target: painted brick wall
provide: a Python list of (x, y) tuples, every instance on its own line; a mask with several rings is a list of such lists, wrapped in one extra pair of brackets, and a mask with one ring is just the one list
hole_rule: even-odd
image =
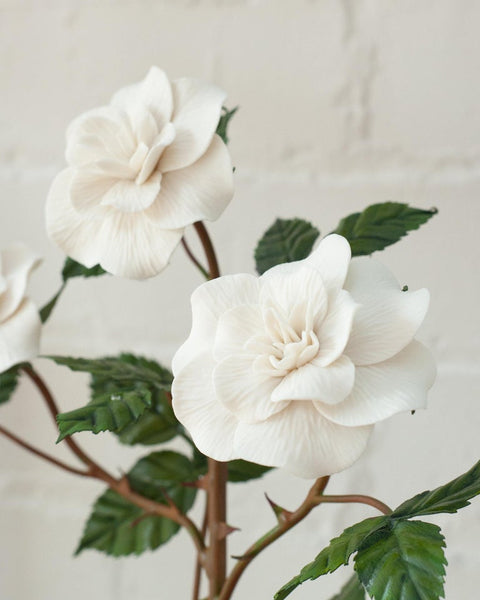
[[(106, 102), (116, 88), (142, 78), (151, 64), (162, 66), (173, 78), (188, 75), (214, 81), (229, 92), (229, 104), (242, 106), (231, 128), (231, 149), (236, 167), (236, 197), (220, 221), (211, 226), (225, 273), (253, 270), (252, 250), (259, 236), (275, 217), (303, 216), (315, 222), (325, 234), (334, 228), (340, 217), (376, 201), (395, 200), (441, 211), (429, 225), (383, 253), (382, 258), (411, 289), (427, 286), (432, 294), (431, 310), (419, 336), (434, 350), (440, 369), (427, 412), (398, 416), (378, 426), (366, 454), (353, 468), (335, 477), (332, 492), (374, 493), (391, 505), (424, 488), (435, 486), (469, 468), (480, 456), (480, 295), (478, 238), (480, 178), (480, 44), (478, 34), (480, 3), (467, 0), (207, 0), (0, 0), (0, 243), (23, 239), (45, 256), (45, 262), (34, 278), (31, 295), (42, 305), (58, 286), (62, 255), (46, 238), (43, 225), (44, 200), (52, 177), (63, 166), (64, 132), (69, 121), (80, 112)], [(71, 558), (89, 506), (102, 486), (54, 471), (0, 438), (0, 600), (79, 600), (88, 597), (109, 600), (189, 599), (190, 543), (186, 536), (179, 535), (165, 550), (137, 559), (112, 560), (94, 552)], [(179, 250), (162, 276), (143, 284), (111, 278), (72, 282), (44, 333), (43, 353), (98, 355), (129, 349), (168, 361), (189, 329), (189, 294), (201, 280)], [(266, 599), (345, 526), (372, 513), (368, 508), (324, 507), (253, 565), (238, 588), (238, 600)], [(262, 495), (264, 491), (285, 507), (294, 507), (308, 485), (277, 471), (261, 481), (232, 489), (230, 523), (243, 529), (231, 537), (231, 553), (238, 554), (270, 525), (272, 517)], [(449, 542), (447, 599), (472, 600), (479, 589), (480, 501), (457, 517), (438, 518)], [(1, 408), (0, 420), (40, 446), (67, 458), (64, 448), (54, 448), (55, 431), (34, 390), (26, 382), (13, 402)], [(86, 399), (86, 380), (39, 359), (38, 367), (52, 384), (63, 409), (75, 408)], [(81, 436), (86, 447), (112, 469), (127, 469), (141, 452), (118, 447), (108, 436)], [(341, 572), (300, 588), (297, 599), (328, 598), (347, 574)]]

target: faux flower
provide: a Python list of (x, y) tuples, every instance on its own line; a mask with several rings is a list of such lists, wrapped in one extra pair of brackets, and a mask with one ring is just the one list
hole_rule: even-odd
[(225, 95), (218, 87), (185, 77), (171, 83), (163, 71), (153, 66), (144, 80), (118, 91), (107, 106), (88, 111), (74, 120), (67, 130), (66, 158), (68, 165), (55, 179), (49, 192), (47, 204), (47, 229), (50, 237), (72, 258), (89, 268), (99, 264), (111, 274), (138, 279), (148, 278), (160, 272), (168, 263), (171, 254), (182, 237), (185, 226), (199, 220), (213, 220), (218, 218), (233, 196), (232, 165), (225, 144), (215, 133)]
[(372, 258), (352, 258), (348, 242), (341, 236), (330, 234), (306, 260), (275, 266), (260, 277), (244, 274), (226, 276), (205, 283), (194, 292), (192, 298), (193, 323), (190, 336), (174, 357), (173, 407), (177, 417), (189, 431), (197, 447), (206, 455), (222, 462), (239, 458), (269, 466), (282, 467), (301, 477), (313, 478), (340, 471), (351, 465), (365, 449), (374, 424), (396, 413), (425, 407), (427, 391), (434, 382), (435, 368), (430, 352), (413, 337), (426, 314), (429, 301), (428, 290), (404, 292), (388, 269)]
[(19, 363), (29, 360), (37, 356), (39, 348), (41, 325), (39, 314), (33, 302), (25, 297), (26, 288), (31, 271), (40, 263), (39, 259), (24, 245), (20, 243), (15, 243), (0, 251), (0, 373)]

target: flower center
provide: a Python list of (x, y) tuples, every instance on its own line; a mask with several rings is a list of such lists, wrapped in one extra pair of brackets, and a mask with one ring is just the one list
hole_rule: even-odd
[(136, 185), (141, 185), (146, 182), (155, 170), (162, 155), (164, 150), (168, 146), (174, 141), (176, 133), (174, 123), (168, 122), (154, 139), (150, 147), (143, 141), (140, 140), (134, 153), (130, 158), (129, 165), (136, 174), (135, 181)]

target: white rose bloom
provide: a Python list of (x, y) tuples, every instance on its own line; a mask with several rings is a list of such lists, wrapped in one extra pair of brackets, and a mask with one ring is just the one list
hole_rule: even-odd
[(215, 133), (226, 94), (216, 86), (185, 78), (170, 82), (163, 71), (153, 66), (143, 81), (120, 90), (114, 95), (109, 105), (88, 111), (73, 121), (67, 131), (66, 159), (69, 166), (56, 177), (49, 192), (47, 204), (47, 229), (50, 237), (72, 258), (90, 268), (98, 263), (108, 272), (129, 278), (142, 279), (155, 275), (167, 265), (171, 254), (183, 235), (184, 227), (196, 221), (217, 219), (233, 196), (232, 166), (226, 146)]
[(39, 263), (39, 259), (23, 244), (15, 243), (0, 251), (0, 373), (19, 363), (29, 360), (38, 355), (41, 327), (41, 323), (38, 311), (35, 306), (25, 295), (28, 279), (31, 272)]
[(194, 442), (203, 453), (219, 461), (241, 458), (268, 466), (282, 467), (301, 477), (312, 478), (337, 472), (351, 465), (365, 449), (373, 424), (398, 412), (425, 407), (427, 391), (434, 382), (435, 368), (430, 352), (413, 338), (427, 311), (429, 296), (427, 290), (404, 293), (390, 271), (372, 258), (352, 259), (348, 242), (341, 236), (330, 234), (306, 260), (277, 266), (258, 277), (246, 274), (226, 276), (204, 283), (192, 295), (193, 326), (190, 336), (174, 357), (173, 407), (176, 415), (192, 435)]

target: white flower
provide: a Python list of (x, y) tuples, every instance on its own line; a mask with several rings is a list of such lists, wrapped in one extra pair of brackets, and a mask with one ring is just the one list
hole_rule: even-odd
[(36, 307), (25, 295), (28, 279), (31, 272), (41, 261), (23, 244), (15, 243), (0, 252), (0, 373), (19, 363), (32, 359), (38, 354), (41, 328), (41, 321)]
[(426, 393), (435, 378), (435, 367), (429, 351), (413, 338), (426, 313), (430, 296), (427, 291), (403, 292), (390, 272), (373, 258), (352, 259), (348, 242), (338, 235), (329, 235), (306, 260), (273, 267), (259, 278), (246, 274), (227, 276), (203, 284), (192, 295), (193, 324), (190, 336), (174, 357), (173, 407), (177, 417), (189, 431), (195, 443), (204, 454), (220, 461), (240, 458), (270, 466), (283, 467), (301, 477), (312, 478), (337, 472), (352, 464), (365, 449), (373, 424), (400, 411), (417, 409), (426, 406)]
[(225, 97), (224, 92), (215, 86), (186, 78), (170, 82), (163, 71), (153, 66), (143, 81), (120, 90), (114, 95), (109, 105), (88, 111), (73, 121), (67, 131), (66, 159), (69, 166), (56, 177), (50, 189), (47, 204), (47, 229), (50, 237), (72, 258), (88, 267), (98, 264), (112, 274), (138, 279), (150, 277), (161, 271), (167, 264), (171, 254), (183, 235), (184, 227), (196, 221), (217, 219), (233, 196), (232, 166), (226, 146), (215, 132)]

